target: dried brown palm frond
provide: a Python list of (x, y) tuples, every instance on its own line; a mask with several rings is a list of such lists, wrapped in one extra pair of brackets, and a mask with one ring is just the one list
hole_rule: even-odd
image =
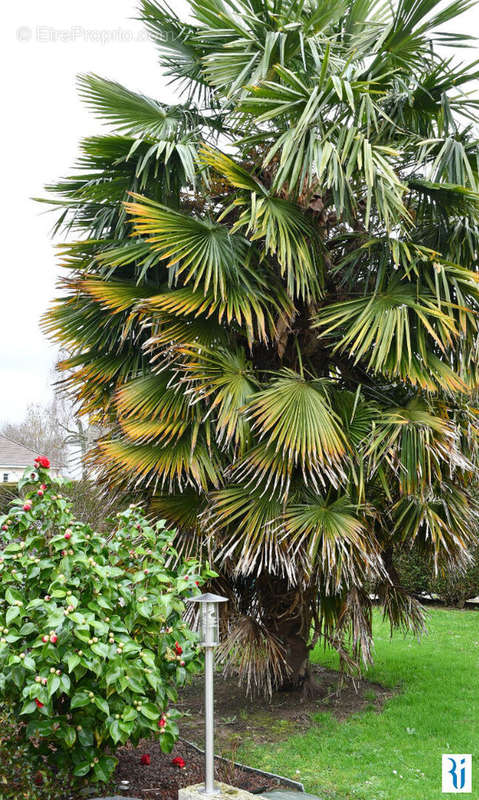
[(289, 673), (289, 668), (285, 656), (285, 648), (278, 637), (259, 620), (249, 615), (243, 614), (235, 614), (227, 619), (227, 632), (225, 638), (217, 649), (217, 660), (224, 665), (224, 676), (236, 675), (239, 682), (245, 685), (247, 694), (252, 694), (260, 692), (271, 696), (274, 690), (283, 683), (285, 678)]
[(411, 632), (418, 636), (427, 633), (426, 622), (426, 614), (424, 609), (419, 600), (411, 595), (404, 587), (390, 583), (382, 583), (376, 587), (378, 598), (383, 610), (384, 618), (390, 621), (391, 635), (394, 629), (401, 629), (405, 632)]
[(372, 662), (372, 602), (367, 590), (361, 587), (352, 587), (347, 591), (337, 596), (323, 595), (320, 602), (319, 612), (316, 622), (317, 629), (325, 644), (336, 650), (339, 654), (341, 670), (352, 674), (359, 674), (362, 663), (366, 665)]

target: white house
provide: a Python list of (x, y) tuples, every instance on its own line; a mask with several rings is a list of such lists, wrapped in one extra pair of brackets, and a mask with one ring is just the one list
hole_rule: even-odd
[[(27, 467), (33, 467), (35, 458), (44, 453), (39, 453), (0, 434), (0, 483), (15, 483), (22, 477), (24, 472)], [(52, 477), (56, 477), (61, 473), (59, 468), (56, 464), (51, 464), (50, 470)]]

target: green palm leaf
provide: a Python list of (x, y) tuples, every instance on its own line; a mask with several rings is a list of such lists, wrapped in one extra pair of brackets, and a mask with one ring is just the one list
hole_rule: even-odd
[(200, 286), (206, 294), (211, 287), (214, 298), (225, 298), (228, 284), (237, 282), (240, 271), (240, 264), (247, 259), (248, 245), (242, 236), (232, 236), (227, 227), (214, 222), (204, 221), (172, 210), (146, 198), (136, 196), (138, 202), (125, 204), (127, 209), (134, 219), (136, 230), (140, 236), (147, 236), (152, 249), (159, 254), (160, 259), (168, 261), (167, 268), (173, 269), (176, 277), (182, 277), (184, 283), (192, 282), (194, 291)]
[(200, 402), (207, 407), (206, 418), (214, 420), (217, 433), (216, 438), (218, 445), (226, 446), (232, 441), (243, 450), (249, 440), (249, 428), (244, 415), (244, 406), (259, 385), (243, 350), (232, 351), (221, 348), (213, 350), (192, 346), (180, 348), (179, 353), (182, 359), (179, 369), (181, 376), (180, 381), (186, 388), (186, 395), (195, 404)]
[(316, 472), (327, 477), (335, 483), (342, 472), (341, 462), (346, 453), (347, 445), (329, 400), (327, 389), (327, 382), (316, 380), (308, 381), (290, 370), (284, 369), (279, 376), (265, 389), (255, 394), (248, 406), (247, 416), (251, 421), (252, 429), (276, 453), (281, 452), (284, 460), (294, 465), (299, 464), (304, 474)]
[(367, 529), (364, 521), (358, 517), (358, 509), (346, 496), (330, 499), (315, 495), (307, 495), (303, 502), (289, 505), (283, 515), (284, 539), (295, 554), (303, 550), (309, 569), (320, 569), (326, 593), (337, 593), (341, 590), (364, 580), (365, 575), (374, 573), (381, 574), (381, 565), (376, 553), (374, 537)]
[(348, 352), (356, 364), (363, 358), (369, 370), (407, 379), (409, 369), (414, 382), (414, 366), (420, 358), (423, 365), (422, 372), (429, 367), (431, 349), (443, 353), (453, 348), (458, 335), (456, 324), (445, 308), (441, 309), (431, 295), (425, 292), (418, 296), (411, 285), (393, 281), (386, 290), (345, 302), (330, 305), (320, 312), (315, 324), (322, 329), (321, 337), (325, 338), (334, 334), (337, 338), (335, 349)]

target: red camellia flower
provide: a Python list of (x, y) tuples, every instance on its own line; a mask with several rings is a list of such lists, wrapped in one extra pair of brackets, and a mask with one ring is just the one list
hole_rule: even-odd
[(36, 704), (39, 709), (44, 707), (44, 704), (36, 698), (35, 697), (35, 702)]
[(151, 763), (151, 759), (149, 754), (144, 754), (141, 756), (140, 763), (143, 765), (150, 765)]
[(49, 459), (43, 456), (39, 457), (37, 457), (34, 462), (37, 467), (41, 467), (45, 469), (49, 469), (50, 467), (50, 463)]
[(183, 652), (182, 648), (176, 640), (175, 645), (175, 651), (177, 655), (181, 655)]
[(180, 768), (183, 768), (187, 765), (182, 757), (176, 757), (172, 759), (171, 764)]
[(158, 722), (158, 727), (160, 728), (164, 728), (166, 725), (166, 721), (162, 716)]

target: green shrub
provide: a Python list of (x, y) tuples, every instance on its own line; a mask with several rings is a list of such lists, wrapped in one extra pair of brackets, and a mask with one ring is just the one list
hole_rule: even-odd
[(183, 620), (186, 599), (199, 591), (197, 587), (211, 573), (194, 562), (179, 559), (171, 544), (172, 535), (161, 521), (151, 525), (139, 507), (132, 506), (118, 515), (115, 529), (110, 537), (93, 532), (89, 526), (73, 518), (70, 502), (59, 493), (59, 484), (49, 480), (47, 468), (40, 467), (19, 483), (19, 490), (26, 489), (23, 498), (15, 500), (8, 515), (0, 518), (4, 546), (0, 561), (0, 695), (25, 722), (24, 738), (31, 746), (32, 759), (50, 758), (53, 751), (55, 764), (79, 777), (88, 776), (89, 780), (106, 781), (115, 769), (114, 747), (129, 740), (135, 744), (143, 737), (160, 737), (162, 750), (170, 751), (178, 735), (175, 712), (167, 709), (189, 674), (201, 668), (193, 634)]
[(399, 573), (401, 583), (409, 590), (418, 594), (424, 593), (437, 595), (441, 601), (450, 606), (463, 607), (466, 601), (473, 597), (479, 596), (479, 548), (473, 554), (473, 560), (470, 566), (463, 572), (445, 572), (438, 575), (434, 575), (433, 565), (423, 556), (413, 550), (407, 553), (402, 553), (395, 563)]
[[(90, 479), (82, 479), (76, 480), (70, 479), (62, 484), (62, 493), (64, 497), (71, 501), (74, 515), (77, 520), (87, 523), (98, 532), (104, 533), (113, 529), (116, 512), (126, 509), (132, 500), (138, 501), (140, 497), (118, 491), (112, 491)], [(0, 514), (6, 513), (11, 503), (18, 495), (17, 483), (0, 483)], [(149, 499), (145, 496), (145, 505)]]
[(429, 592), (437, 594), (446, 605), (454, 606), (462, 608), (467, 600), (479, 596), (479, 548), (474, 553), (474, 560), (470, 567), (463, 573), (457, 572), (453, 572), (431, 578)]
[(16, 720), (11, 709), (5, 706), (0, 705), (0, 800), (65, 800), (70, 797), (70, 782), (67, 775), (52, 769), (46, 762), (39, 767), (38, 759), (31, 759), (31, 746), (25, 737), (25, 724), (20, 720)]

